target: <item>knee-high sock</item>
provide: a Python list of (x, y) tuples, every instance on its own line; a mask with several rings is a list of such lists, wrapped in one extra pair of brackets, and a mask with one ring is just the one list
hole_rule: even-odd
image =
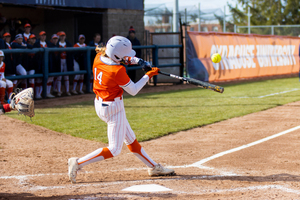
[(106, 159), (113, 157), (113, 156), (110, 151), (107, 147), (103, 148), (100, 148), (89, 154), (83, 157), (78, 159), (79, 168), (80, 167), (82, 167), (88, 164)]
[(57, 80), (57, 91), (60, 92), (61, 92), (61, 80)]
[(3, 106), (4, 103), (5, 97), (5, 89), (6, 88), (2, 87), (0, 89), (0, 102)]
[(75, 80), (74, 78), (73, 85), (73, 90), (76, 91), (76, 87), (77, 87), (78, 80)]
[(135, 139), (133, 143), (129, 145), (127, 145), (128, 149), (136, 156), (145, 164), (149, 167), (153, 167), (158, 164), (154, 162), (147, 154), (143, 149), (136, 139)]
[(83, 87), (83, 80), (79, 80), (79, 91), (82, 91)]
[(7, 87), (8, 98), (9, 98), (13, 91), (13, 87), (9, 87), (8, 89)]

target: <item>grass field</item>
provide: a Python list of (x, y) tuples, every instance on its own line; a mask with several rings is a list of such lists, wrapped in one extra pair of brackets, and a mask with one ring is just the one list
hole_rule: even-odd
[[(147, 94), (140, 94), (134, 97), (127, 96), (124, 98), (125, 108), (128, 120), (136, 134), (139, 141), (144, 141), (163, 136), (168, 134), (201, 126), (263, 110), (300, 100), (299, 78), (286, 78), (280, 79), (230, 85), (225, 85), (225, 90), (223, 94), (195, 87), (195, 89)], [(35, 109), (36, 115), (32, 120), (19, 115), (13, 112), (8, 114), (8, 116), (22, 120), (56, 131), (87, 139), (99, 141), (107, 143), (106, 124), (99, 119), (95, 112), (93, 101), (89, 101), (80, 103), (43, 109)]]

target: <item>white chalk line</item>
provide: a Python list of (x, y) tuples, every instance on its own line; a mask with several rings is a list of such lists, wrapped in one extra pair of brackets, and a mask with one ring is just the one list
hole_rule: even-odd
[[(176, 194), (193, 195), (212, 194), (219, 193), (238, 192), (243, 192), (261, 190), (266, 190), (271, 189), (280, 190), (284, 192), (296, 194), (300, 194), (300, 190), (296, 190), (280, 185), (259, 185), (257, 186), (242, 187), (231, 189), (210, 189), (195, 191), (191, 192), (181, 191), (172, 191), (172, 194)], [(119, 198), (117, 197), (127, 198), (146, 197), (144, 193), (142, 192), (135, 194), (137, 195), (124, 193), (115, 194), (114, 197)], [(94, 196), (89, 196), (91, 197), (85, 196), (87, 197), (79, 198), (81, 199), (77, 198), (76, 199), (77, 200), (98, 200), (103, 199), (103, 196), (96, 197)], [(75, 199), (69, 199), (70, 200), (75, 200)], [(110, 198), (112, 197), (108, 197), (106, 198)], [(171, 192), (166, 192), (169, 193)]]
[(242, 97), (244, 96), (238, 97), (230, 97), (233, 98), (262, 98), (272, 96), (286, 93), (295, 91), (300, 90), (299, 88), (293, 88), (295, 89), (280, 92), (269, 94), (261, 96), (253, 97), (246, 96)]
[[(294, 131), (300, 128), (300, 126), (295, 127), (262, 139), (233, 149), (222, 152), (201, 160), (197, 162), (190, 165), (177, 166), (173, 166), (173, 168), (182, 168), (195, 167), (205, 169), (209, 169), (213, 170), (215, 168), (213, 168), (202, 166), (202, 164), (225, 155), (231, 153), (250, 147), (264, 142), (275, 138)], [(54, 175), (67, 175), (67, 173), (53, 173), (49, 174), (35, 174), (31, 175), (9, 176), (0, 176), (0, 179), (18, 179), (22, 185), (27, 183), (23, 180), (25, 180), (32, 177), (36, 177)], [(92, 186), (96, 184), (77, 184), (76, 185), (60, 186), (52, 186), (48, 187), (44, 186), (35, 186), (29, 190), (39, 190), (52, 189), (56, 189), (70, 187), (77, 187)], [(121, 184), (125, 183), (125, 182), (120, 181), (118, 182), (102, 183), (97, 184), (95, 185), (97, 186), (102, 185), (104, 184), (106, 186), (114, 184)], [(141, 180), (142, 182), (149, 181), (164, 181), (175, 180), (171, 178), (165, 178), (167, 179), (149, 180)], [(132, 170), (137, 170), (146, 169), (148, 168), (132, 168)], [(132, 182), (140, 182), (138, 181), (126, 181), (126, 184), (127, 183)], [(235, 174), (228, 173), (227, 176), (230, 175), (234, 176)], [(88, 173), (96, 173), (94, 172), (85, 172)], [(201, 177), (206, 177), (207, 179), (207, 176), (203, 176)], [(212, 176), (215, 177), (217, 176)], [(178, 180), (180, 179), (175, 179)]]
[(190, 165), (195, 167), (200, 166), (205, 163), (214, 159), (225, 155), (231, 153), (247, 148), (253, 146), (267, 141), (283, 135), (294, 131), (300, 128), (300, 126), (296, 126), (296, 127), (281, 132), (273, 135), (251, 143), (238, 147), (222, 152), (219, 153), (207, 158), (201, 160), (197, 162)]

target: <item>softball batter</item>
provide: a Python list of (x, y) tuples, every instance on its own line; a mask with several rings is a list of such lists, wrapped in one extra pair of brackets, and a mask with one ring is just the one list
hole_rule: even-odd
[(89, 154), (81, 158), (73, 157), (68, 160), (68, 171), (69, 179), (72, 183), (76, 183), (77, 170), (88, 164), (110, 158), (118, 155), (121, 151), (124, 142), (132, 153), (138, 157), (142, 162), (148, 166), (148, 173), (150, 176), (169, 175), (174, 174), (174, 170), (166, 168), (152, 160), (143, 149), (137, 140), (135, 135), (128, 122), (126, 116), (123, 101), (123, 89), (133, 96), (137, 94), (153, 75), (158, 75), (159, 69), (156, 67), (150, 68), (150, 66), (146, 66), (148, 72), (136, 83), (131, 81), (126, 72), (126, 68), (120, 64), (120, 63), (128, 59), (131, 64), (136, 64), (139, 62), (145, 62), (140, 59), (135, 57), (135, 52), (132, 48), (132, 44), (127, 38), (120, 36), (113, 36), (108, 42), (105, 48), (100, 49), (94, 60), (93, 69), (94, 80), (93, 89), (96, 95), (94, 102), (96, 112), (100, 119), (107, 123), (108, 127), (108, 132), (109, 146), (104, 148), (100, 148)]

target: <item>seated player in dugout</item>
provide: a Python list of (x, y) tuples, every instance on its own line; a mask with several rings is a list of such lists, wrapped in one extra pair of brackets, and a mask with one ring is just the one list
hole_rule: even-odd
[[(24, 64), (24, 60), (27, 55), (24, 53), (16, 53), (14, 54), (13, 55), (13, 64), (14, 62), (13, 71), (16, 73), (11, 75), (14, 75), (12, 76), (19, 75), (30, 75), (34, 74), (34, 70), (27, 69), (23, 66)], [(27, 49), (27, 44), (23, 42), (23, 38), (22, 34), (17, 34), (14, 41), (12, 41), (11, 46), (12, 49)], [(13, 83), (17, 88), (20, 82), (21, 84), (21, 88), (25, 89), (26, 87), (27, 89), (27, 80), (25, 79), (21, 80), (14, 80)]]
[[(135, 56), (135, 52), (132, 48), (132, 44), (127, 38), (120, 36), (115, 36), (110, 39), (105, 47), (99, 48), (93, 65), (94, 81), (94, 90), (96, 97), (94, 101), (96, 113), (100, 119), (107, 123), (107, 131), (109, 143), (109, 146), (104, 148), (100, 148), (91, 153), (80, 158), (76, 157), (70, 158), (68, 161), (68, 171), (69, 179), (72, 183), (76, 183), (77, 171), (86, 165), (99, 161), (114, 157), (121, 153), (123, 143), (124, 141), (130, 151), (148, 167), (148, 174), (151, 176), (170, 175), (174, 175), (174, 170), (166, 168), (152, 160), (137, 140), (135, 134), (128, 123), (123, 102), (123, 89), (130, 94), (134, 96), (141, 90), (151, 77), (158, 75), (159, 69), (156, 67), (151, 68), (150, 64)], [(135, 83), (127, 76), (126, 69), (121, 63), (126, 61), (129, 64), (137, 64), (141, 65), (146, 73), (138, 82)]]

